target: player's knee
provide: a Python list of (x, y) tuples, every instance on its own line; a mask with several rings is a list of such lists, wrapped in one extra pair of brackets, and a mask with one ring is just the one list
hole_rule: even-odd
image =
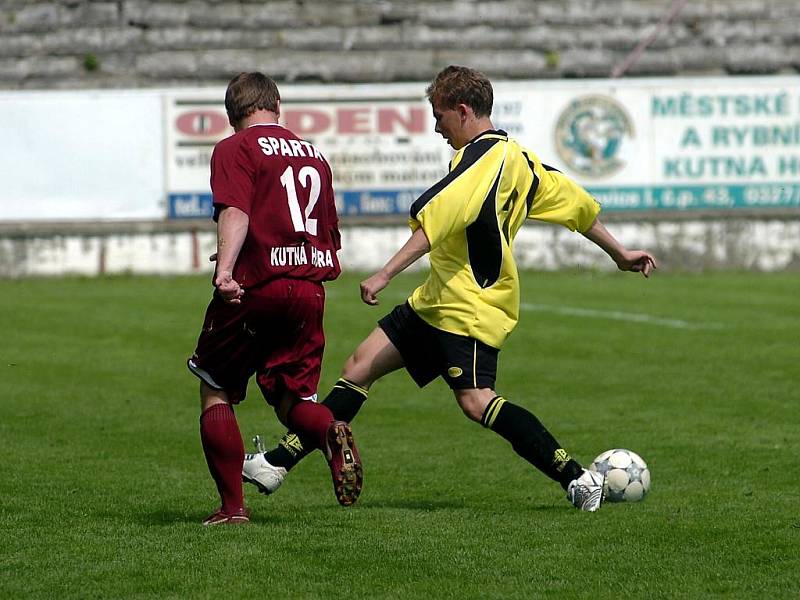
[(200, 389), (201, 413), (206, 411), (209, 408), (217, 404), (231, 404), (226, 391), (210, 387), (206, 383), (201, 381)]
[(346, 360), (342, 372), (341, 377), (363, 388), (368, 389), (373, 382), (370, 373), (369, 362), (364, 359), (363, 355), (359, 355), (358, 350)]
[(344, 378), (353, 381), (353, 377), (357, 374), (358, 370), (358, 365), (357, 360), (355, 354), (351, 354), (344, 364), (341, 375)]
[(469, 419), (476, 422), (480, 422), (482, 414), (476, 410), (474, 406), (470, 405), (461, 405), (461, 408), (464, 415)]
[(354, 353), (347, 358), (343, 367), (342, 374), (351, 373), (357, 365), (357, 361), (356, 354)]
[(284, 393), (277, 402), (273, 405), (277, 418), (284, 426), (289, 427), (288, 420), (288, 416), (295, 404), (297, 403), (298, 399), (288, 393)]
[(468, 390), (455, 390), (456, 399), (461, 409), (466, 417), (476, 422), (481, 422), (486, 407), (491, 399), (495, 395), (492, 390), (476, 389)]
[(479, 399), (473, 396), (457, 396), (457, 400), (460, 407), (465, 416), (471, 420), (478, 422), (480, 421), (483, 415), (483, 411)]

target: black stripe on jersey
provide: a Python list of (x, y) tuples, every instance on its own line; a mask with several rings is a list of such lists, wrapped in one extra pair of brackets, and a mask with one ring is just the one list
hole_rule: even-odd
[[(537, 175), (535, 170), (534, 163), (530, 159), (527, 154), (522, 152), (526, 159), (533, 178), (531, 186), (526, 197), (527, 213), (530, 213), (540, 180)], [(556, 170), (549, 167), (543, 165), (546, 170)]]
[(418, 214), (427, 203), (463, 173), (476, 162), (494, 146), (500, 139), (480, 139), (468, 145), (465, 149), (461, 160), (457, 166), (441, 180), (435, 184), (420, 196), (412, 205), (410, 209), (410, 214), (412, 218), (416, 219)]
[(510, 243), (510, 219), (513, 206), (518, 197), (517, 189), (513, 189), (505, 205), (502, 210), (503, 214), (504, 214), (502, 230), (507, 243)]
[(556, 168), (546, 164), (542, 163), (543, 168), (548, 171), (552, 171), (560, 173), (563, 173), (558, 169)]
[(501, 235), (496, 210), (496, 198), (504, 163), (502, 163), (493, 184), (485, 199), (478, 218), (466, 228), (466, 232), (468, 255), (474, 278), (481, 288), (487, 288), (494, 284), (499, 277), (502, 261), (502, 248)]

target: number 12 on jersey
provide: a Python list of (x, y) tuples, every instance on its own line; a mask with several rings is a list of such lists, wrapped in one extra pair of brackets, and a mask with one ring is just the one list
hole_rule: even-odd
[(307, 204), (303, 215), (298, 199), (293, 166), (287, 166), (280, 178), (281, 183), (286, 191), (289, 210), (295, 232), (306, 232), (312, 236), (317, 236), (317, 219), (310, 216), (319, 198), (321, 187), (321, 180), (319, 172), (313, 167), (305, 166), (300, 169), (297, 175), (297, 180), (304, 189), (310, 187)]

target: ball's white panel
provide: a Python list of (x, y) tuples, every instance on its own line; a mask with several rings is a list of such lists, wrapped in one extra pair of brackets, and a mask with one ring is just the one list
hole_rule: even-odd
[(620, 469), (624, 469), (628, 467), (631, 463), (631, 457), (627, 450), (618, 449), (614, 451), (609, 458), (609, 462), (612, 467)]
[(628, 474), (624, 469), (611, 469), (607, 474), (607, 483), (610, 490), (623, 492), (630, 480)]
[(638, 501), (642, 499), (644, 495), (644, 491), (643, 486), (641, 482), (635, 481), (637, 482), (632, 482), (628, 485), (623, 494), (624, 500), (633, 502)]
[(640, 477), (645, 493), (649, 491), (651, 483), (651, 477), (649, 469), (645, 469), (641, 474)]

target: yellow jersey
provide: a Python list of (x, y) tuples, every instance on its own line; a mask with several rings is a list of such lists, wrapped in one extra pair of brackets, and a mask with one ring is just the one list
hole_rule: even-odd
[(600, 211), (600, 205), (582, 187), (560, 172), (542, 164), (536, 155), (500, 130), (490, 130), (478, 136), (457, 152), (451, 162), (449, 174), (420, 196), (411, 207), (409, 223), (413, 231), (422, 227), (430, 243), (430, 272), (425, 282), (415, 290), (409, 299), (410, 307), (427, 323), (442, 330), (476, 339), (499, 349), (518, 322), (520, 300), (518, 272), (512, 252), (514, 238), (526, 218), (555, 223), (583, 232), (590, 228)]

